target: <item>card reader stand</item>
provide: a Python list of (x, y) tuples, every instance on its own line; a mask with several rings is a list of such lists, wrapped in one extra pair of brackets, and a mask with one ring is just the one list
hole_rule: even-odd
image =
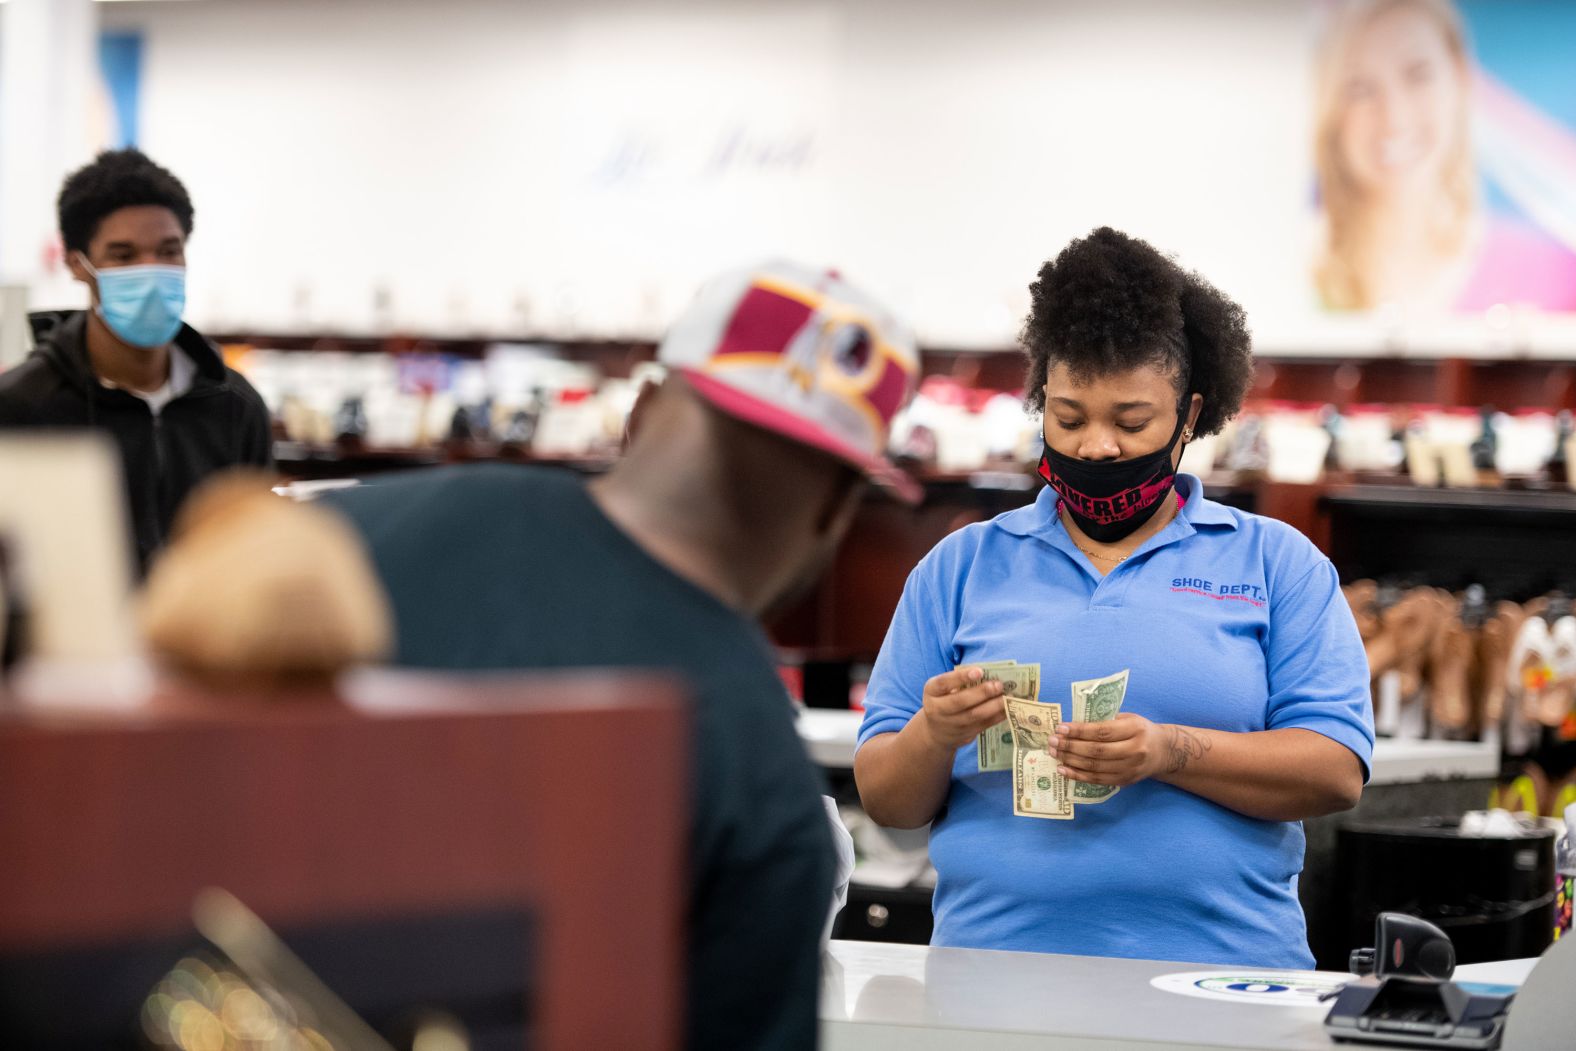
[(1490, 1049), (1499, 1047), (1511, 996), (1474, 993), (1449, 981), (1399, 975), (1381, 977), (1369, 976), (1349, 984), (1340, 992), (1323, 1028), (1336, 1041), (1434, 1048)]

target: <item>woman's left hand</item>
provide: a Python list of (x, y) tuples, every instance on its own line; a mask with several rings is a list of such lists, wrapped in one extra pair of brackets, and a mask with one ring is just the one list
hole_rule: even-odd
[(1126, 786), (1159, 773), (1167, 753), (1167, 727), (1135, 714), (1122, 713), (1109, 721), (1061, 724), (1051, 743), (1061, 773), (1073, 780), (1099, 785)]

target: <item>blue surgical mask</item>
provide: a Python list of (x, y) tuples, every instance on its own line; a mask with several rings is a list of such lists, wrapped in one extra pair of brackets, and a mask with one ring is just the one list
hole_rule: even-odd
[(185, 303), (185, 267), (165, 265), (133, 265), (96, 270), (81, 256), (83, 264), (96, 279), (98, 294), (97, 313), (116, 336), (128, 345), (150, 348), (166, 345), (179, 331)]

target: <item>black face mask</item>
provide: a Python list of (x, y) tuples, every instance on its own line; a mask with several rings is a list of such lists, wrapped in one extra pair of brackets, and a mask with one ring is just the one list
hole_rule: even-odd
[(1179, 408), (1177, 429), (1164, 449), (1129, 460), (1089, 461), (1063, 455), (1053, 450), (1047, 441), (1038, 474), (1057, 492), (1075, 523), (1092, 541), (1114, 544), (1147, 523), (1173, 488), (1176, 474), (1170, 459), (1184, 429), (1185, 413)]

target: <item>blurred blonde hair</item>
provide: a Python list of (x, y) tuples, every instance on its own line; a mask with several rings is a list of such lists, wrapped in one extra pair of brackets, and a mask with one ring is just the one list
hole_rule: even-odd
[[(1357, 249), (1362, 222), (1361, 192), (1341, 162), (1340, 127), (1343, 111), (1343, 72), (1348, 53), (1359, 36), (1377, 19), (1397, 9), (1416, 9), (1431, 18), (1443, 35), (1458, 76), (1467, 84), (1470, 76), (1469, 50), (1464, 26), (1451, 0), (1352, 0), (1339, 6), (1322, 44), (1317, 69), (1315, 140), (1315, 164), (1320, 200), (1326, 219), (1325, 244), (1315, 269), (1315, 284), (1325, 307), (1341, 309), (1366, 309), (1376, 305)], [(1472, 155), (1469, 106), (1464, 95), (1453, 124), (1454, 139), (1444, 163), (1440, 187), (1443, 204), (1432, 231), (1436, 249), (1446, 256), (1459, 252), (1469, 240), (1477, 212), (1477, 179)]]
[(375, 661), (390, 652), (394, 630), (392, 611), (361, 538), (351, 525), (333, 512), (272, 494), (273, 477), (257, 471), (236, 470), (211, 477), (188, 501), (177, 519), (174, 541), (154, 564), (141, 599), (141, 623), (150, 649), (172, 667), (195, 677), (231, 684), (249, 680), (259, 684), (329, 678), (357, 664)]

